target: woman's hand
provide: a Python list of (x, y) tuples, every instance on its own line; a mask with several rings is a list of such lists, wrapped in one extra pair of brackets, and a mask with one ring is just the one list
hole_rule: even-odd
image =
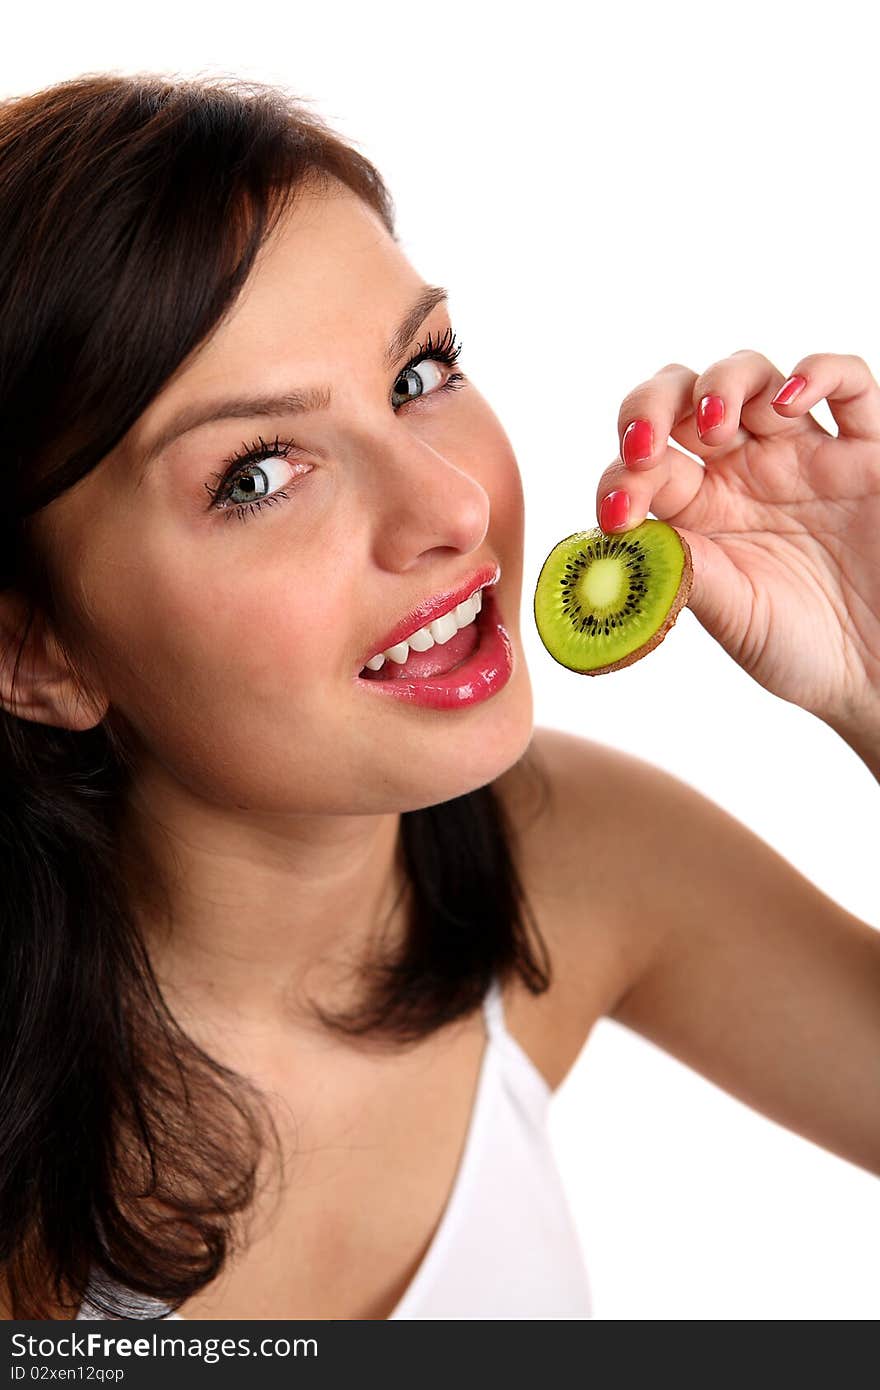
[[(817, 715), (837, 729), (880, 730), (880, 388), (862, 357), (819, 353), (802, 358), (788, 382), (766, 356), (742, 349), (698, 374), (679, 364), (669, 364), (626, 396), (617, 421), (622, 456), (603, 473), (596, 495), (600, 526), (618, 533), (642, 522), (649, 512), (679, 529), (691, 547), (695, 576), (688, 606), (731, 656), (765, 688)], [(824, 396), (839, 431), (833, 437), (807, 412)], [(605, 499), (613, 492), (629, 497), (629, 514), (622, 518)], [(666, 442), (669, 437), (700, 458), (703, 465)]]

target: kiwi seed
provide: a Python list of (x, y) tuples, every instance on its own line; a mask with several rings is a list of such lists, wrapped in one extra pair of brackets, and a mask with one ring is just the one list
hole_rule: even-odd
[(535, 590), (534, 613), (540, 639), (551, 656), (562, 665), (579, 674), (598, 675), (625, 667), (641, 659), (664, 639), (688, 599), (694, 581), (691, 551), (684, 537), (666, 522), (650, 519), (624, 532), (609, 534), (597, 528), (573, 534), (558, 543), (545, 560)]

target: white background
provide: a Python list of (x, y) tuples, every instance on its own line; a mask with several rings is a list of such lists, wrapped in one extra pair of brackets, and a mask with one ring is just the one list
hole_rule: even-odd
[[(666, 641), (648, 659), (606, 678), (577, 678), (550, 660), (535, 632), (530, 601), (540, 566), (557, 539), (595, 523), (595, 483), (617, 453), (616, 414), (626, 392), (672, 360), (700, 370), (741, 347), (759, 349), (786, 374), (809, 352), (856, 353), (878, 374), (876, 47), (864, 29), (871, 8), (855, 3), (615, 4), (372, 3), (123, 6), (81, 2), (17, 11), (0, 59), (1, 95), (16, 95), (89, 70), (240, 76), (278, 83), (305, 99), (377, 164), (393, 192), (404, 249), (427, 280), (447, 285), (464, 368), (490, 401), (513, 442), (523, 474), (527, 516), (522, 628), (535, 694), (536, 721), (613, 744), (667, 768), (739, 817), (848, 910), (879, 927), (876, 857), (880, 788), (847, 745), (811, 715), (768, 694), (743, 672), (685, 609)], [(597, 1317), (611, 1319), (872, 1319), (880, 1315), (880, 1189), (876, 1178), (767, 1120), (620, 1025), (602, 1019), (555, 1100), (551, 1129), (589, 1261)], [(836, 433), (824, 401), (812, 413)]]

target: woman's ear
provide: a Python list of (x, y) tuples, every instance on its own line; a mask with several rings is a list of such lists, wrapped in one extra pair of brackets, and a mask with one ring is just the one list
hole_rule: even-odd
[(15, 591), (0, 593), (0, 706), (17, 717), (79, 732), (92, 728), (104, 718), (109, 702), (102, 697), (88, 692), (75, 674), (48, 622), (39, 611), (35, 611), (22, 649), (17, 671), (15, 667), (25, 630), (28, 609), (25, 600)]

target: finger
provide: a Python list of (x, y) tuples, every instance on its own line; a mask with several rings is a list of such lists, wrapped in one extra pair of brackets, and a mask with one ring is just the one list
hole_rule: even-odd
[(751, 438), (770, 438), (782, 434), (814, 433), (828, 438), (828, 433), (809, 413), (785, 419), (769, 404), (784, 382), (783, 374), (762, 354), (744, 348), (717, 362), (698, 375), (679, 363), (669, 364), (625, 397), (617, 420), (622, 460), (635, 470), (653, 467), (662, 438), (671, 437), (709, 463), (714, 455), (740, 447)]
[[(607, 532), (628, 530), (644, 521), (650, 511), (659, 520), (672, 519), (687, 508), (696, 496), (705, 478), (705, 470), (698, 461), (667, 444), (662, 454), (651, 468), (634, 471), (619, 458), (603, 471), (597, 487), (596, 510), (600, 526)], [(612, 494), (618, 494), (609, 502), (605, 500)]]
[(819, 400), (825, 398), (839, 431), (839, 436), (880, 442), (880, 388), (864, 359), (855, 355), (813, 354), (800, 360), (788, 381), (798, 378), (806, 384), (785, 404), (777, 404), (772, 407), (787, 419), (799, 417), (814, 407)]
[(618, 420), (618, 433), (622, 463), (635, 473), (653, 468), (670, 437), (706, 462), (722, 447), (729, 449), (743, 444), (750, 436), (747, 430), (740, 428), (709, 433), (705, 440), (699, 433), (695, 416), (694, 388), (699, 378), (692, 370), (678, 363), (670, 363), (627, 394), (621, 405)]
[[(620, 536), (642, 522), (650, 510), (658, 519), (671, 521), (688, 544), (693, 568), (692, 588), (686, 604), (709, 631), (721, 637), (731, 613), (750, 601), (750, 583), (720, 546), (693, 526), (700, 526), (700, 517), (689, 515), (687, 530), (677, 518), (693, 502), (706, 478), (706, 469), (697, 461), (668, 445), (659, 460), (647, 470), (634, 471), (619, 458), (603, 472), (597, 491), (597, 513), (601, 530)], [(616, 492), (629, 500), (628, 516), (618, 525), (605, 525), (603, 498)]]
[(713, 364), (698, 376), (693, 385), (693, 403), (698, 427), (702, 424), (702, 439), (729, 448), (737, 429), (744, 429), (756, 439), (806, 433), (830, 437), (828, 431), (806, 411), (783, 417), (770, 404), (785, 381), (783, 374), (765, 355), (749, 349), (742, 349)]

